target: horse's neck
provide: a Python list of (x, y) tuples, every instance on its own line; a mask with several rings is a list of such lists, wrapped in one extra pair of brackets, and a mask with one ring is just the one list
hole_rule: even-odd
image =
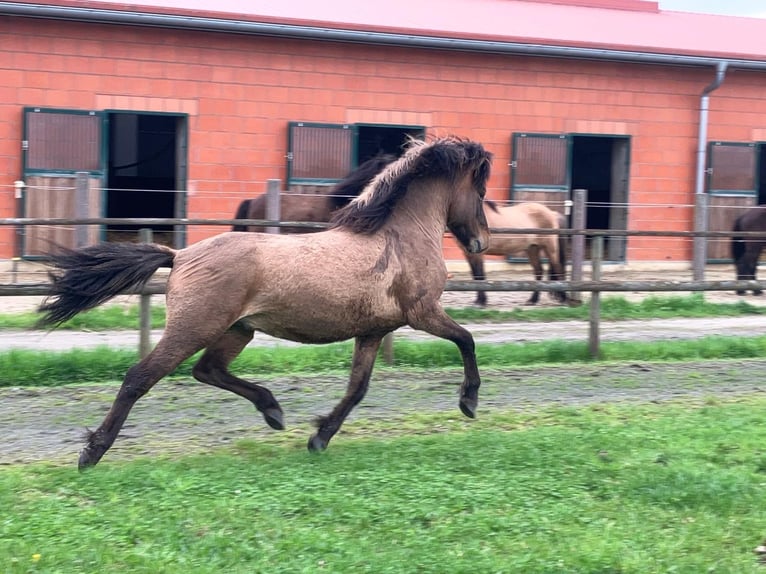
[(407, 237), (418, 246), (431, 245), (441, 254), (442, 239), (447, 225), (447, 212), (448, 198), (446, 194), (450, 193), (450, 187), (436, 182), (415, 182), (399, 201), (390, 219), (389, 224), (404, 232), (402, 236)]

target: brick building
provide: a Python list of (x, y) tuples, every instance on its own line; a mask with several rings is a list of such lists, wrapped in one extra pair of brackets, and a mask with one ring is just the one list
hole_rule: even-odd
[[(693, 230), (697, 196), (708, 193), (710, 229), (727, 229), (738, 210), (766, 198), (766, 20), (660, 11), (657, 2), (642, 0), (476, 0), (360, 2), (297, 0), (290, 2), (220, 0), (214, 13), (203, 0), (136, 0), (128, 4), (90, 0), (59, 0), (51, 2), (0, 2), (0, 217), (231, 217), (240, 200), (265, 192), (267, 179), (279, 178), (292, 190), (329, 183), (378, 150), (397, 151), (407, 135), (456, 134), (478, 140), (496, 154), (489, 196), (501, 200), (537, 200), (560, 206), (575, 187), (589, 189), (587, 228)], [(690, 261), (691, 241), (637, 237), (610, 239), (606, 255), (613, 261)], [(71, 243), (73, 231), (29, 227), (24, 234), (0, 226), (0, 259), (39, 254), (48, 238)], [(179, 247), (223, 229), (192, 227), (170, 239)], [(89, 173), (87, 193), (76, 195), (72, 174)], [(724, 245), (709, 245), (709, 259), (727, 258)], [(110, 230), (92, 228), (88, 241), (110, 238)], [(447, 257), (459, 257), (447, 242)]]

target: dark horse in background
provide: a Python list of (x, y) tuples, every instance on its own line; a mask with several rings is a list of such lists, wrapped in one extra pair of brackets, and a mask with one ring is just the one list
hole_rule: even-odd
[(489, 233), (482, 206), (493, 156), (477, 142), (451, 137), (427, 141), (413, 140), (402, 157), (381, 171), (356, 199), (335, 213), (330, 228), (313, 234), (222, 233), (178, 250), (152, 243), (105, 243), (49, 254), (52, 267), (50, 293), (40, 307), (42, 325), (55, 326), (130, 289), (144, 286), (161, 266), (171, 268), (166, 287), (166, 325), (161, 338), (150, 354), (128, 369), (114, 402), (98, 428), (90, 434), (78, 460), (80, 469), (96, 465), (115, 440), (136, 402), (184, 361), (203, 349), (191, 372), (197, 381), (232, 392), (252, 402), (271, 428), (284, 429), (283, 410), (269, 388), (238, 377), (230, 371), (230, 365), (258, 332), (301, 343), (319, 344), (355, 339), (352, 363), (345, 395), (330, 413), (318, 420), (316, 432), (308, 439), (309, 450), (323, 450), (366, 393), (381, 342), (386, 335), (405, 325), (453, 342), (462, 354), (464, 377), (459, 392), (459, 409), (468, 417), (476, 416), (480, 378), (472, 334), (448, 316), (439, 302), (448, 276), (441, 246), (445, 228), (471, 253), (484, 251), (489, 245)]
[[(325, 223), (329, 222), (333, 213), (350, 202), (354, 197), (358, 196), (368, 183), (388, 165), (398, 158), (392, 154), (379, 154), (361, 164), (335, 185), (315, 194), (294, 194), (286, 193), (280, 194), (280, 221)], [(267, 194), (263, 194), (255, 198), (242, 201), (236, 211), (234, 219), (266, 219)], [(319, 231), (321, 229), (306, 227), (286, 227), (280, 227), (281, 232), (294, 233), (307, 233)], [(264, 227), (239, 225), (235, 224), (231, 231), (264, 231)]]
[[(766, 244), (766, 205), (761, 205), (749, 209), (736, 218), (733, 227), (733, 232), (764, 232), (764, 237), (753, 237), (745, 238), (741, 236), (733, 235), (731, 245), (732, 256), (735, 264), (737, 280), (756, 280), (756, 273), (761, 253)], [(746, 290), (736, 290), (737, 295), (746, 295)], [(762, 290), (754, 289), (753, 295), (762, 295)]]
[[(381, 154), (361, 164), (325, 193), (320, 195), (281, 194), (281, 221), (327, 222), (334, 211), (346, 205), (353, 197), (358, 196), (377, 174), (397, 158), (392, 155)], [(527, 256), (537, 281), (543, 280), (544, 274), (542, 257), (547, 257), (549, 264), (549, 280), (562, 281), (566, 279), (566, 238), (562, 235), (538, 233), (522, 234), (492, 234), (487, 255), (518, 256)], [(484, 203), (484, 214), (492, 228), (558, 229), (566, 227), (566, 217), (540, 203), (527, 202), (505, 207), (487, 199)], [(235, 219), (265, 219), (266, 196), (262, 195), (256, 198), (242, 201), (235, 215)], [(475, 280), (486, 280), (483, 255), (469, 253), (463, 250)], [(565, 292), (551, 292), (552, 297), (561, 304), (576, 304)], [(280, 229), (289, 233), (302, 233), (318, 231), (314, 228), (295, 228), (286, 226)], [(231, 231), (263, 231), (262, 227), (234, 225)], [(478, 290), (475, 305), (484, 307), (487, 303), (486, 292)], [(526, 303), (532, 306), (539, 301), (539, 291), (534, 291)]]

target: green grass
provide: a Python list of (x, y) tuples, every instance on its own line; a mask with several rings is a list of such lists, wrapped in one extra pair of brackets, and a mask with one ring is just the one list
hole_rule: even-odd
[[(19, 386), (57, 386), (75, 383), (108, 381), (121, 379), (129, 367), (137, 361), (137, 352), (130, 350), (119, 350), (102, 347), (94, 349), (79, 349), (63, 352), (46, 352), (15, 350), (0, 353), (0, 387)], [(710, 336), (702, 339), (647, 342), (606, 342), (601, 345), (603, 361), (676, 361), (708, 359), (733, 359), (766, 358), (766, 337), (734, 337)], [(347, 342), (331, 345), (245, 349), (232, 365), (233, 370), (244, 375), (250, 373), (260, 376), (340, 371), (347, 372), (350, 368), (352, 344)], [(548, 364), (592, 363), (586, 343), (554, 340), (534, 343), (480, 344), (476, 348), (478, 365), (483, 369)], [(442, 369), (459, 367), (463, 364), (454, 344), (443, 341), (423, 342), (397, 341), (394, 346), (395, 369)], [(182, 364), (173, 374), (189, 378), (195, 357)], [(378, 369), (384, 367), (379, 359)]]
[[(732, 303), (714, 303), (706, 301), (702, 292), (690, 295), (680, 296), (660, 296), (650, 295), (637, 302), (632, 302), (620, 296), (603, 296), (601, 300), (601, 319), (609, 321), (637, 319), (720, 317), (760, 314), (766, 313), (766, 308), (743, 301)], [(589, 307), (587, 303), (578, 307), (530, 307), (518, 308), (510, 311), (470, 308), (449, 309), (449, 313), (455, 320), (462, 321), (501, 322), (515, 321), (544, 322), (566, 320), (587, 320), (589, 316)]]
[(479, 421), (454, 423), (438, 434), (389, 436), (385, 424), (434, 432), (425, 418), (375, 424), (375, 435), (339, 441), (319, 456), (298, 448), (243, 440), (231, 450), (177, 459), (105, 460), (89, 473), (37, 464), (0, 468), (0, 564), (5, 574), (33, 572), (230, 573), (491, 573), (495, 572), (611, 574), (684, 573), (756, 574), (764, 571), (753, 551), (766, 534), (763, 489), (766, 478), (766, 425), (762, 424), (766, 399), (753, 397), (736, 402), (552, 409), (529, 413), (492, 413)]
[[(766, 308), (741, 301), (734, 303), (708, 303), (702, 293), (683, 296), (649, 296), (638, 302), (631, 302), (620, 296), (603, 296), (601, 306), (602, 320), (648, 319), (652, 318), (740, 316), (766, 313)], [(485, 322), (532, 321), (587, 320), (589, 312), (588, 304), (578, 307), (518, 308), (511, 311), (477, 309), (472, 307), (447, 309), (450, 316), (459, 321)], [(62, 329), (83, 330), (135, 329), (138, 325), (138, 306), (112, 306), (98, 308), (81, 314), (61, 326)], [(0, 315), (0, 329), (32, 329), (39, 318), (37, 313), (25, 313)], [(155, 304), (152, 308), (152, 328), (164, 327), (164, 306)]]

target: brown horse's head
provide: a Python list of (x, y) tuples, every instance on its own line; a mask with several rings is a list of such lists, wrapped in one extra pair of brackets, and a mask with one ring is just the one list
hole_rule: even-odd
[(484, 150), (483, 145), (473, 142), (465, 141), (460, 149), (464, 150), (463, 170), (454, 174), (454, 190), (453, 199), (450, 203), (447, 216), (447, 226), (449, 230), (465, 249), (468, 253), (481, 253), (489, 247), (489, 230), (483, 207), (483, 203), (486, 192), (486, 184), (490, 174), (490, 170), (492, 154)]

